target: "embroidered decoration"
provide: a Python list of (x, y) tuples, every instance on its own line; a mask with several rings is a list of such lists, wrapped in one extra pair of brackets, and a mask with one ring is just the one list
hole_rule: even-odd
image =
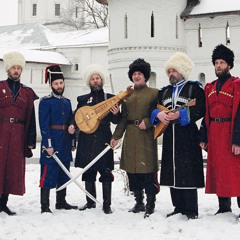
[(2, 91), (5, 95), (6, 91), (4, 88)]
[(88, 103), (92, 103), (93, 97), (90, 97), (87, 102)]
[[(233, 98), (233, 95), (230, 94), (222, 91), (219, 91), (219, 93), (227, 96)], [(211, 91), (209, 95), (207, 96), (209, 97), (214, 93), (216, 93), (216, 91)]]

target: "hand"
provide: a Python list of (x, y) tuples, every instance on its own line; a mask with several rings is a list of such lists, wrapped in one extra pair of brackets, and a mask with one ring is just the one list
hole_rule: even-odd
[(117, 115), (120, 109), (119, 105), (117, 104), (113, 106), (110, 110), (114, 115)]
[(240, 146), (233, 144), (232, 147), (232, 153), (235, 155), (240, 155)]
[(72, 147), (71, 150), (71, 151), (75, 151), (76, 149), (76, 147)]
[(168, 115), (169, 111), (164, 110), (162, 111), (157, 114), (157, 118), (165, 125), (169, 124), (170, 120), (168, 119)]
[(70, 125), (68, 128), (69, 135), (70, 134), (74, 134), (75, 130), (75, 129), (74, 125)]
[(139, 124), (139, 128), (142, 130), (146, 130), (146, 126), (144, 120), (141, 120), (143, 121)]
[(203, 150), (207, 150), (208, 144), (204, 142), (200, 142), (199, 146), (200, 144), (200, 146)]
[(49, 153), (47, 154), (51, 156), (54, 152), (54, 149), (52, 148), (46, 148), (46, 152)]
[(30, 149), (34, 149), (32, 148), (34, 147), (29, 145), (28, 148)]
[(113, 149), (118, 143), (118, 140), (112, 139), (111, 138), (110, 145)]
[(169, 112), (167, 115), (167, 120), (169, 120), (169, 121), (178, 119), (180, 115), (179, 111), (175, 112)]

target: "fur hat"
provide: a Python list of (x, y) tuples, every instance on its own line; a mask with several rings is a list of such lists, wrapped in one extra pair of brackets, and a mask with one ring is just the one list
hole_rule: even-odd
[(171, 68), (175, 69), (177, 72), (183, 76), (185, 80), (188, 80), (190, 74), (194, 66), (194, 64), (190, 58), (184, 53), (180, 52), (176, 52), (173, 56), (171, 56), (167, 62), (165, 64), (165, 71), (168, 76), (168, 70)]
[(10, 52), (5, 54), (3, 57), (5, 71), (8, 72), (8, 71), (12, 66), (17, 65), (21, 67), (22, 69), (23, 70), (25, 66), (25, 59), (23, 55), (21, 53), (17, 52), (13, 51), (15, 52)]
[(50, 85), (54, 80), (60, 79), (64, 79), (63, 73), (59, 65), (55, 64), (50, 64), (52, 65), (47, 66), (45, 72), (45, 83), (49, 82)]
[(83, 79), (86, 83), (87, 86), (90, 86), (89, 82), (91, 78), (92, 75), (97, 74), (101, 77), (103, 86), (105, 82), (105, 77), (104, 72), (101, 66), (97, 64), (90, 64), (92, 65), (88, 65), (83, 71)]
[(151, 68), (150, 64), (143, 59), (141, 58), (136, 59), (133, 63), (132, 62), (129, 66), (128, 76), (131, 81), (133, 81), (132, 78), (133, 73), (137, 71), (142, 72), (145, 77), (145, 82), (147, 82), (150, 76), (151, 72)]
[(234, 66), (234, 55), (233, 51), (232, 51), (228, 48), (226, 47), (222, 44), (218, 45), (217, 45), (213, 51), (212, 58), (212, 62), (215, 67), (215, 61), (218, 59), (222, 59), (226, 61), (230, 67), (231, 70)]

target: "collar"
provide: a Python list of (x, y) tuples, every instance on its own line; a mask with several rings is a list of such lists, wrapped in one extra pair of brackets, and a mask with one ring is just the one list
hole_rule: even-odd
[(52, 92), (52, 94), (51, 92), (52, 96), (59, 99), (63, 98), (63, 96), (62, 95), (58, 95)]
[(183, 86), (186, 82), (186, 80), (184, 79), (179, 82), (171, 86), (175, 87), (179, 87)]

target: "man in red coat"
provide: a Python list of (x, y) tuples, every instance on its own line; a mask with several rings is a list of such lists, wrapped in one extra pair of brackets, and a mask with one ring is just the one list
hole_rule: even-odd
[[(219, 204), (219, 209), (216, 214), (227, 212), (231, 212), (231, 197), (236, 197), (240, 196), (240, 112), (240, 108), (239, 104), (240, 100), (240, 79), (236, 77), (231, 76), (230, 71), (234, 65), (234, 53), (228, 48), (221, 44), (214, 49), (212, 56), (212, 62), (215, 67), (215, 72), (218, 79), (208, 84), (205, 87), (206, 110), (205, 121), (202, 125), (202, 141), (199, 146), (208, 151), (206, 183), (206, 193), (214, 193), (218, 196)], [(238, 198), (238, 205), (240, 208), (240, 198)]]
[(34, 100), (38, 98), (32, 89), (20, 83), (20, 77), (25, 64), (24, 56), (18, 52), (11, 52), (3, 55), (4, 66), (9, 78), (4, 81), (0, 81), (0, 212), (4, 212), (10, 215), (15, 215), (16, 213), (12, 211), (7, 207), (7, 203), (9, 194), (22, 195), (25, 193), (25, 157), (31, 157), (32, 155), (31, 149), (35, 148), (36, 144), (36, 130), (34, 106)]

